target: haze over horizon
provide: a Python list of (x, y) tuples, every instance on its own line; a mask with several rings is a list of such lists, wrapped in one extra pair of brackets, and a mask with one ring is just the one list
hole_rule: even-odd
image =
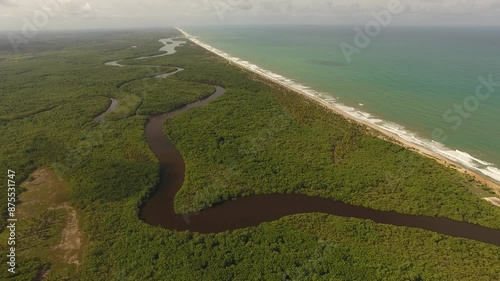
[[(246, 24), (305, 24), (350, 25), (363, 24), (372, 19), (371, 13), (383, 10), (392, 0), (313, 0), (309, 1), (291, 0), (173, 0), (166, 1), (156, 0), (137, 1), (99, 0), (43, 0), (39, 1), (21, 0), (0, 0), (0, 30), (21, 30), (27, 22), (41, 22), (44, 30), (59, 29), (131, 28), (136, 27), (149, 27), (223, 24), (227, 25)], [(500, 26), (500, 0), (418, 0), (414, 1), (400, 0), (405, 10), (394, 19), (392, 25), (439, 25)]]

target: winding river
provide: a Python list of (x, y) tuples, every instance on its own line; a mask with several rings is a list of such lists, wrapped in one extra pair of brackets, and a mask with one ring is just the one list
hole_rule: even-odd
[[(142, 206), (140, 216), (148, 224), (178, 231), (192, 231), (202, 233), (215, 233), (256, 226), (262, 223), (276, 220), (285, 216), (303, 213), (324, 213), (338, 216), (372, 220), (374, 222), (397, 226), (403, 226), (427, 230), (455, 237), (465, 238), (500, 246), (500, 231), (465, 222), (460, 222), (445, 218), (407, 215), (391, 211), (381, 211), (359, 206), (352, 205), (330, 199), (293, 194), (254, 195), (224, 202), (224, 203), (204, 210), (199, 213), (188, 215), (179, 215), (174, 212), (174, 198), (184, 183), (185, 169), (185, 163), (181, 154), (164, 134), (163, 127), (166, 120), (180, 114), (197, 107), (203, 106), (224, 94), (225, 89), (219, 86), (215, 86), (215, 92), (207, 98), (187, 105), (174, 111), (156, 115), (150, 117), (145, 129), (147, 142), (152, 151), (159, 159), (161, 172), (160, 181), (155, 193)], [(179, 69), (175, 72), (156, 76), (156, 78), (165, 78), (183, 70)], [(110, 65), (119, 65), (117, 61)]]
[(112, 112), (117, 108), (119, 104), (118, 100), (111, 98), (111, 103), (108, 109), (104, 112), (100, 114), (93, 119), (95, 123), (96, 122), (103, 122), (106, 115)]

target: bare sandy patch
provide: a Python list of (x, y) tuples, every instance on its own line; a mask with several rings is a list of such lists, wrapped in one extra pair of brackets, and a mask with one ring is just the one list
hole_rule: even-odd
[(494, 205), (500, 207), (500, 199), (496, 197), (486, 197), (488, 198), (483, 198), (486, 200), (490, 202)]
[(65, 263), (78, 265), (80, 264), (79, 257), (80, 251), (82, 244), (82, 234), (79, 227), (79, 222), (76, 210), (67, 203), (65, 203), (55, 208), (56, 209), (63, 209), (67, 211), (68, 217), (66, 223), (66, 225), (62, 231), (61, 236), (61, 241), (55, 248), (56, 251), (61, 253), (61, 257)]
[[(19, 217), (28, 221), (36, 218), (45, 212), (50, 211), (58, 211), (62, 216), (58, 223), (60, 231), (53, 235), (47, 240), (38, 246), (34, 245), (30, 251), (32, 255), (39, 256), (41, 259), (48, 260), (54, 265), (49, 269), (45, 269), (42, 275), (48, 276), (50, 271), (57, 271), (65, 268), (69, 265), (79, 266), (83, 246), (84, 236), (80, 228), (80, 214), (69, 204), (69, 196), (71, 189), (70, 184), (57, 176), (53, 170), (46, 168), (40, 168), (32, 173), (29, 179), (22, 183), (20, 186), (26, 190), (19, 195), (20, 202), (18, 210)], [(42, 256), (39, 255), (43, 252)]]
[(70, 191), (69, 183), (66, 182), (58, 177), (54, 172), (47, 168), (41, 168), (32, 173), (29, 179), (19, 185), (27, 191), (20, 194), (19, 198), (21, 202), (18, 212), (19, 216), (23, 218), (33, 217), (50, 208), (68, 201), (68, 195)]

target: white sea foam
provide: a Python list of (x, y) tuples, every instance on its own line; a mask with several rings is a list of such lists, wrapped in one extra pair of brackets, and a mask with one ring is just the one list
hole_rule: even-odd
[(500, 169), (499, 169), (495, 167), (490, 167), (492, 166), (488, 167), (482, 172), (491, 178), (495, 179), (499, 179), (500, 177)]
[(280, 84), (296, 90), (306, 95), (320, 99), (325, 102), (356, 120), (368, 123), (384, 131), (391, 133), (408, 142), (423, 148), (439, 155), (466, 168), (479, 172), (495, 181), (500, 182), (500, 170), (492, 164), (477, 158), (465, 152), (448, 148), (442, 144), (419, 136), (400, 125), (395, 123), (382, 120), (370, 114), (348, 106), (338, 102), (338, 97), (334, 98), (325, 94), (319, 93), (307, 86), (303, 85), (283, 76), (261, 68), (249, 62), (230, 56), (230, 55), (202, 42), (195, 37), (179, 29), (187, 38), (204, 48), (224, 58), (245, 68), (262, 75)]

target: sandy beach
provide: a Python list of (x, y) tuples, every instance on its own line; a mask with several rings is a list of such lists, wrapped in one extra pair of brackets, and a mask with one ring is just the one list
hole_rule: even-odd
[(351, 114), (337, 106), (322, 99), (317, 96), (317, 92), (282, 76), (263, 69), (246, 61), (235, 58), (230, 55), (202, 42), (181, 29), (178, 29), (186, 38), (203, 48), (223, 58), (245, 70), (249, 71), (258, 75), (265, 79), (277, 84), (287, 89), (298, 93), (310, 100), (312, 100), (333, 111), (345, 117), (346, 119), (354, 121), (378, 132), (384, 134), (380, 137), (409, 149), (413, 150), (446, 166), (457, 170), (462, 173), (470, 175), (474, 177), (479, 181), (486, 184), (493, 189), (500, 196), (500, 183), (478, 171), (471, 169), (456, 161), (447, 158), (425, 147), (404, 139), (395, 133), (375, 125), (360, 118), (357, 118)]

